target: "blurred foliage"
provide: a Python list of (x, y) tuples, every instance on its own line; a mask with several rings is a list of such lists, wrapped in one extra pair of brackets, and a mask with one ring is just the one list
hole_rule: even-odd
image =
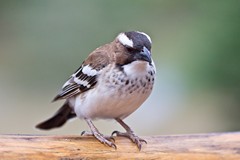
[[(164, 124), (152, 126), (156, 131), (151, 131), (155, 133), (164, 132), (184, 132), (185, 124), (190, 129), (185, 132), (224, 131), (239, 130), (240, 114), (240, 6), (239, 0), (161, 0), (134, 0), (130, 1), (124, 0), (119, 1), (107, 0), (23, 0), (0, 0), (0, 93), (1, 109), (5, 111), (1, 115), (1, 132), (16, 132), (15, 127), (11, 127), (10, 117), (5, 114), (12, 114), (15, 110), (23, 116), (27, 114), (22, 111), (27, 110), (31, 117), (22, 118), (23, 122), (29, 125), (22, 129), (18, 128), (19, 132), (35, 132), (28, 127), (34, 125), (27, 120), (32, 117), (36, 122), (40, 119), (37, 115), (41, 113), (41, 117), (46, 117), (46, 113), (50, 114), (47, 103), (54, 95), (61, 86), (92, 50), (101, 45), (110, 42), (121, 31), (138, 30), (146, 32), (153, 38), (153, 56), (158, 69), (158, 81), (150, 103), (152, 110), (147, 108), (140, 115), (145, 114), (152, 117), (159, 117), (155, 120), (166, 122)], [(171, 115), (165, 119), (160, 118), (167, 115)], [(174, 102), (172, 105), (165, 104)]]

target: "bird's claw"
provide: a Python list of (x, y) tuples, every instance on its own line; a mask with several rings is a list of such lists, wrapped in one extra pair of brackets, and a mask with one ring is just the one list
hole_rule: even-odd
[[(116, 145), (115, 144), (115, 138), (114, 140), (113, 136), (106, 136), (100, 133), (96, 132), (92, 133), (94, 132), (84, 131), (81, 133), (81, 136), (93, 136), (97, 139), (102, 143), (106, 145), (115, 149), (117, 149)], [(113, 142), (111, 142), (112, 140)]]
[(132, 142), (136, 144), (139, 150), (141, 150), (142, 146), (142, 144), (143, 142), (147, 144), (147, 141), (141, 138), (140, 138), (137, 136), (132, 132), (123, 132), (125, 133), (117, 131), (113, 131), (112, 133), (112, 137), (115, 133), (117, 137), (118, 136), (121, 136), (126, 137), (132, 141)]
[(93, 133), (88, 131), (82, 131), (81, 134), (81, 136), (93, 136)]

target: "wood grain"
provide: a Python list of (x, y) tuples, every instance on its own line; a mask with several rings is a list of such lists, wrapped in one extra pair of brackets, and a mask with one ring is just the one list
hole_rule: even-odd
[(88, 159), (147, 159), (170, 160), (178, 160), (183, 159), (188, 160), (217, 160), (221, 159), (232, 160), (240, 160), (240, 132), (233, 132), (231, 133), (217, 133), (205, 134), (183, 135), (161, 136), (155, 136), (141, 137), (148, 141), (148, 144), (144, 144), (142, 149), (140, 152), (135, 145), (125, 138), (117, 137), (116, 140), (117, 150), (109, 147), (105, 146), (92, 137), (70, 136), (48, 136), (26, 135), (0, 135), (0, 160), (14, 160), (18, 159), (23, 160), (32, 159), (36, 160), (43, 159), (73, 160)]

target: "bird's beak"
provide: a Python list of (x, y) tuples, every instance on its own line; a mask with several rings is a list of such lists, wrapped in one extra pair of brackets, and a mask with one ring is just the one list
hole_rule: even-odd
[(151, 52), (145, 47), (143, 47), (143, 50), (138, 54), (136, 54), (135, 58), (139, 60), (147, 61), (147, 62), (151, 63), (152, 61), (151, 56)]

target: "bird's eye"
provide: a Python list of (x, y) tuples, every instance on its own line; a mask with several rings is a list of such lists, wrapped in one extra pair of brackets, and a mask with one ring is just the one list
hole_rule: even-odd
[(135, 48), (130, 47), (126, 47), (129, 53), (130, 52), (138, 52), (139, 50)]

